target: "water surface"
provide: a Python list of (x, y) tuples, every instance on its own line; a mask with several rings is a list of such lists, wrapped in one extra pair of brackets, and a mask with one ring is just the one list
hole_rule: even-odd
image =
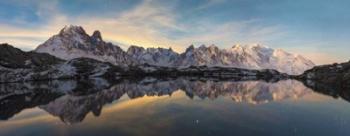
[(90, 81), (54, 81), (50, 82), (0, 85), (0, 132), (0, 136), (39, 135), (88, 135), (171, 135), (260, 135), (316, 135), (320, 136), (339, 135), (350, 135), (350, 104), (342, 98), (348, 98), (346, 93), (332, 90), (312, 90), (299, 81), (291, 80), (285, 80), (276, 82), (256, 81), (228, 81), (177, 79), (160, 80), (148, 78), (140, 81), (124, 80), (112, 83), (102, 79), (97, 79)]

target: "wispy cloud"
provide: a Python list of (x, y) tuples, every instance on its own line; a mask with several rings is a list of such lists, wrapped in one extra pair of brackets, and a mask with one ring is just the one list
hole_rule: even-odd
[[(33, 27), (20, 27), (3, 24), (0, 24), (0, 29), (3, 31), (0, 34), (0, 39), (16, 45), (23, 46), (26, 48), (35, 48), (39, 43), (45, 41), (37, 41), (47, 38), (52, 35), (57, 33), (62, 28), (66, 25), (72, 24), (77, 25), (81, 25), (90, 33), (95, 30), (101, 30), (105, 39), (119, 43), (131, 45), (131, 44), (149, 47), (154, 46), (172, 46), (174, 42), (168, 39), (164, 32), (163, 34), (161, 30), (176, 31), (181, 31), (185, 29), (176, 22), (175, 14), (172, 14), (166, 7), (158, 6), (151, 0), (144, 0), (141, 4), (132, 9), (126, 11), (120, 14), (114, 16), (101, 18), (99, 17), (82, 16), (76, 17), (71, 17), (60, 12), (56, 2), (50, 3), (39, 3), (36, 14), (42, 18), (47, 18), (48, 21), (39, 26)], [(25, 37), (32, 40), (24, 40), (23, 37)]]
[[(96, 30), (100, 30), (104, 39), (112, 42), (121, 44), (125, 48), (129, 45), (137, 45), (147, 47), (170, 47), (179, 52), (184, 51), (187, 46), (191, 44), (215, 44), (224, 48), (231, 46), (238, 43), (248, 44), (253, 43), (270, 43), (274, 40), (289, 34), (287, 29), (282, 25), (269, 25), (262, 23), (262, 20), (252, 18), (248, 19), (220, 21), (208, 19), (208, 17), (198, 18), (194, 21), (186, 22), (186, 18), (182, 17), (177, 10), (176, 4), (163, 4), (156, 0), (144, 0), (131, 8), (106, 16), (92, 16), (86, 15), (72, 16), (60, 10), (58, 0), (47, 1), (35, 0), (18, 1), (18, 3), (24, 4), (26, 2), (31, 1), (31, 6), (36, 8), (35, 14), (39, 19), (43, 21), (36, 25), (32, 26), (25, 25), (21, 26), (2, 23), (0, 21), (0, 41), (10, 43), (26, 50), (33, 49), (38, 45), (43, 42), (51, 36), (58, 33), (60, 29), (69, 24), (80, 25), (86, 29), (89, 34)], [(227, 0), (210, 0), (198, 6), (193, 10), (203, 10), (218, 5), (223, 4)], [(335, 58), (324, 53), (320, 54), (307, 55), (314, 60), (321, 63), (329, 62)], [(30, 24), (31, 22), (18, 18), (16, 19), (22, 24)], [(324, 56), (324, 59), (320, 60), (320, 56)], [(330, 58), (331, 60), (325, 59)]]
[[(36, 14), (41, 18), (47, 18), (48, 21), (44, 24), (33, 28), (19, 28), (16, 26), (1, 25), (0, 28), (4, 31), (0, 35), (4, 40), (16, 41), (16, 36), (20, 42), (21, 45), (26, 43), (22, 38), (24, 37), (28, 37), (35, 40), (28, 42), (27, 48), (31, 46), (35, 47), (39, 43), (38, 39), (42, 39), (47, 38), (51, 35), (56, 33), (65, 25), (72, 24), (81, 25), (91, 33), (92, 31), (97, 29), (103, 32), (105, 39), (124, 44), (132, 44), (149, 47), (167, 47), (172, 46), (175, 50), (182, 51), (188, 45), (193, 43), (208, 44), (212, 43), (223, 44), (232, 44), (235, 42), (249, 42), (256, 39), (256, 43), (260, 39), (264, 39), (263, 37), (268, 34), (270, 35), (278, 31), (276, 27), (257, 27), (252, 20), (247, 21), (227, 22), (220, 24), (214, 23), (207, 20), (199, 20), (193, 24), (185, 24), (178, 20), (178, 16), (172, 7), (161, 5), (154, 0), (145, 0), (137, 6), (114, 16), (101, 18), (88, 16), (71, 17), (60, 12), (57, 6), (57, 1), (47, 2), (38, 2), (38, 8)], [(222, 2), (222, 0), (211, 0), (201, 7), (207, 7)], [(176, 39), (170, 37), (168, 32), (179, 32), (185, 35), (178, 35)], [(249, 37), (249, 41), (245, 37)], [(15, 45), (19, 42), (14, 42)]]
[(216, 5), (224, 3), (226, 0), (207, 0), (209, 1), (197, 7), (196, 10), (200, 10), (208, 8)]

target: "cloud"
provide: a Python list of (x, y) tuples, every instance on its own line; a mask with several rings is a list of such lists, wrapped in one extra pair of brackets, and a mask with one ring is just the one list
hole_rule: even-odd
[(266, 26), (256, 25), (260, 21), (252, 19), (254, 20), (238, 21), (232, 21), (219, 24), (208, 22), (210, 21), (201, 21), (194, 25), (196, 27), (192, 27), (191, 32), (189, 32), (189, 36), (184, 37), (178, 40), (184, 43), (191, 43), (191, 42), (203, 44), (217, 44), (223, 48), (227, 48), (235, 44), (253, 44), (257, 43), (264, 44), (265, 42), (277, 37), (284, 35), (283, 27), (279, 26)]
[(209, 1), (197, 7), (195, 10), (200, 10), (208, 8), (216, 5), (224, 3), (226, 0), (207, 0)]
[(153, 0), (145, 0), (139, 5), (133, 9), (125, 12), (119, 17), (116, 20), (120, 22), (128, 22), (132, 24), (133, 25), (142, 25), (143, 27), (160, 28), (170, 29), (179, 30), (184, 30), (184, 28), (180, 26), (178, 22), (176, 20), (176, 14), (172, 12), (169, 8), (170, 7), (165, 7), (161, 5), (160, 5)]
[(71, 17), (68, 15), (64, 15), (57, 7), (57, 2), (38, 3), (38, 7), (36, 15), (42, 18), (46, 18), (47, 22), (43, 24), (33, 27), (21, 27), (10, 25), (0, 24), (1, 33), (0, 34), (0, 39), (9, 43), (20, 46), (24, 48), (35, 48), (40, 43), (44, 42), (43, 39), (46, 39), (55, 34), (66, 25), (72, 24), (75, 25), (81, 25), (90, 33), (95, 30), (101, 30), (105, 39), (118, 43), (131, 45), (131, 44), (149, 47), (160, 46), (172, 46), (173, 42), (167, 38), (166, 34), (161, 32), (160, 30), (173, 31), (181, 31), (185, 29), (178, 25), (175, 18), (177, 18), (167, 8), (157, 5), (153, 0), (144, 0), (141, 4), (132, 9), (123, 12), (122, 14), (104, 18), (87, 16)]
[[(44, 20), (42, 23), (32, 27), (3, 24), (0, 23), (0, 41), (9, 43), (26, 50), (34, 49), (38, 45), (42, 43), (51, 36), (58, 33), (64, 26), (70, 24), (83, 26), (90, 35), (95, 30), (100, 30), (104, 39), (121, 45), (125, 49), (130, 45), (137, 45), (147, 47), (162, 47), (166, 48), (171, 47), (176, 51), (180, 52), (184, 51), (186, 47), (191, 44), (215, 44), (223, 48), (227, 48), (238, 43), (244, 44), (259, 43), (265, 44), (284, 36), (289, 35), (286, 28), (280, 25), (264, 25), (261, 20), (255, 19), (243, 20), (239, 20), (220, 22), (206, 18), (196, 18), (196, 22), (187, 23), (181, 20), (181, 16), (173, 4), (162, 4), (155, 0), (144, 0), (135, 6), (120, 13), (111, 14), (111, 16), (91, 16), (87, 15), (71, 16), (63, 13), (58, 7), (58, 1), (37, 1), (34, 4), (37, 9), (35, 13), (40, 19)], [(311, 54), (305, 55), (320, 64), (336, 60), (333, 57), (325, 54), (316, 54)], [(211, 0), (198, 8), (200, 9), (207, 8), (224, 2), (224, 0)]]
[(167, 32), (174, 31), (184, 31), (185, 29), (180, 23), (176, 21), (176, 15), (171, 12), (168, 8), (158, 5), (153, 1), (149, 0), (145, 0), (140, 4), (132, 9), (126, 11), (118, 15), (107, 18), (91, 17), (85, 17), (83, 16), (73, 21), (77, 24), (84, 26), (87, 30), (92, 31), (96, 29), (102, 31), (103, 35), (106, 39), (114, 41), (119, 43), (128, 44), (138, 45), (148, 47), (156, 47), (158, 46), (163, 47), (176, 46), (173, 41), (168, 38)]
[[(104, 39), (126, 45), (138, 45), (148, 47), (171, 47), (180, 52), (184, 50), (188, 45), (193, 43), (204, 44), (209, 44), (214, 43), (228, 45), (241, 41), (246, 42), (254, 41), (257, 42), (265, 37), (278, 31), (276, 27), (254, 26), (257, 20), (239, 21), (235, 21), (220, 23), (215, 23), (209, 20), (200, 19), (192, 24), (188, 24), (182, 23), (171, 4), (165, 5), (161, 5), (157, 0), (145, 0), (138, 5), (119, 14), (108, 17), (93, 17), (86, 15), (82, 15), (77, 17), (73, 17), (64, 14), (59, 10), (57, 1), (47, 2), (38, 2), (36, 15), (40, 18), (46, 18), (46, 22), (42, 25), (31, 28), (6, 25), (0, 25), (2, 32), (0, 36), (4, 41), (7, 40), (15, 44), (19, 44), (27, 48), (34, 47), (45, 41), (40, 41), (46, 39), (50, 36), (56, 33), (67, 24), (81, 25), (90, 33), (95, 30), (102, 31)], [(205, 7), (215, 4), (223, 2), (222, 0), (211, 0), (205, 4)], [(180, 33), (174, 39), (172, 33)], [(22, 39), (26, 36), (28, 40)]]

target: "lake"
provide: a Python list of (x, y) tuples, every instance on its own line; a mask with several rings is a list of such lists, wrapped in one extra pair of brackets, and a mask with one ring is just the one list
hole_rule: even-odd
[(46, 135), (55, 136), (70, 135), (74, 136), (79, 135), (89, 136), (98, 135), (104, 136), (121, 135), (129, 136), (144, 135), (178, 135), (182, 136), (199, 135), (210, 135), (215, 136), (236, 135), (251, 136), (249, 135), (269, 136), (274, 135), (279, 136), (283, 135), (290, 136), (331, 136), (350, 135), (350, 104), (347, 100), (347, 93), (341, 90), (324, 89), (316, 90), (309, 88), (301, 82), (294, 80), (268, 81), (238, 81), (206, 79), (191, 79), (187, 78), (165, 79), (146, 78), (141, 80), (127, 80), (121, 79), (116, 82), (112, 82), (101, 79), (96, 79), (89, 81), (59, 81), (24, 83), (0, 84), (0, 136), (27, 136), (31, 135), (42, 136)]

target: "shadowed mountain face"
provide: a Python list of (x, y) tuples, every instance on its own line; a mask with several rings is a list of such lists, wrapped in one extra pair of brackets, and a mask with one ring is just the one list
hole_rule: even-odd
[(64, 61), (48, 54), (44, 53), (29, 52), (25, 52), (8, 44), (0, 44), (0, 67), (7, 68), (13, 68), (17, 69), (22, 68), (45, 67), (52, 65), (58, 64), (63, 62)]
[[(177, 91), (182, 91), (191, 99), (197, 98), (202, 99), (209, 99), (214, 100), (220, 97), (229, 97), (234, 102), (240, 102), (254, 104), (262, 104), (274, 101), (279, 101), (287, 99), (296, 99), (312, 92), (300, 82), (293, 80), (284, 80), (272, 83), (261, 81), (223, 81), (201, 80), (191, 80), (182, 78), (167, 80), (159, 80), (152, 78), (146, 78), (140, 81), (121, 80), (114, 83), (110, 83), (103, 79), (98, 79), (87, 81), (58, 81), (42, 83), (28, 84), (3, 84), (2, 87), (0, 99), (1, 110), (0, 115), (2, 119), (7, 119), (27, 108), (38, 106), (52, 115), (58, 117), (64, 122), (69, 124), (76, 123), (83, 121), (86, 115), (91, 112), (94, 116), (99, 116), (104, 105), (120, 99), (123, 95), (127, 95), (131, 99), (147, 96), (170, 96)], [(16, 107), (11, 106), (15, 103)]]
[(114, 78), (122, 73), (123, 69), (106, 62), (101, 62), (93, 59), (83, 58), (79, 58), (67, 61), (65, 61), (45, 53), (29, 52), (24, 52), (19, 49), (7, 44), (0, 44), (0, 83), (22, 82), (29, 81), (46, 81), (56, 79), (73, 79), (80, 78), (99, 77), (103, 77), (107, 78), (110, 77)]

